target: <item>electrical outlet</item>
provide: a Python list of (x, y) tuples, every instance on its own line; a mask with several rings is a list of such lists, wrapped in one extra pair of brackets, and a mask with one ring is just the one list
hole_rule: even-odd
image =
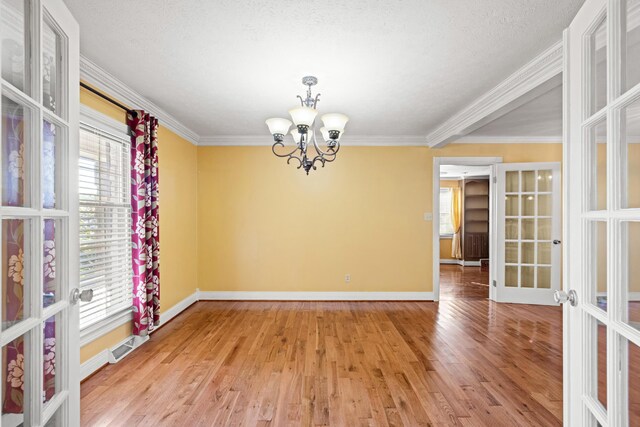
[(433, 214), (431, 212), (427, 212), (426, 214), (425, 212), (423, 216), (424, 220), (425, 221), (432, 221), (433, 219)]
[(350, 274), (346, 274), (345, 277), (345, 283), (349, 283), (351, 280), (351, 276)]

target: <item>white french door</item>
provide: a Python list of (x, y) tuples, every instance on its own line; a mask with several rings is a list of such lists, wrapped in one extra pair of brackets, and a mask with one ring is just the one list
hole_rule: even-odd
[(587, 0), (565, 34), (566, 66), (565, 70), (568, 137), (565, 148), (568, 200), (567, 209), (568, 260), (564, 299), (572, 298), (565, 305), (565, 424), (573, 426), (640, 426), (640, 0)]
[(496, 237), (497, 245), (497, 263), (495, 300), (501, 302), (554, 305), (554, 292), (560, 288), (561, 252), (561, 189), (560, 184), (561, 172), (559, 163), (509, 163), (496, 165), (497, 217)]
[(78, 220), (77, 181), (79, 94), (79, 27), (61, 0), (0, 0), (1, 135), (0, 140), (0, 181), (2, 189), (0, 196), (0, 347), (1, 426), (79, 426), (79, 337), (78, 306), (73, 303), (72, 290), (78, 286)]

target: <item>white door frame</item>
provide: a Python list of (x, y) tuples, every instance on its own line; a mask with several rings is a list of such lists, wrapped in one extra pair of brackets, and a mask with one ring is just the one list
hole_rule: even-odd
[[(439, 219), (440, 205), (440, 165), (447, 165), (476, 166), (491, 166), (503, 162), (503, 157), (433, 157), (433, 190), (432, 212), (432, 241), (433, 247), (432, 251), (433, 273), (432, 281), (433, 285), (433, 295), (434, 301), (439, 301), (440, 297), (440, 238), (439, 229), (440, 223)], [(494, 240), (495, 220), (495, 205), (496, 201), (495, 192), (493, 186), (494, 168), (492, 167), (490, 177), (490, 223), (489, 230), (490, 242), (489, 247), (490, 257), (489, 280), (490, 286), (489, 297), (493, 300), (495, 291), (492, 285), (495, 271), (494, 265), (496, 257), (496, 245)]]

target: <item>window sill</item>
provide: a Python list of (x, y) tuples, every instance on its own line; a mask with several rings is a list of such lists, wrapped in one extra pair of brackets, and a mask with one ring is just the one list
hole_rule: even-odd
[(440, 239), (452, 239), (454, 235), (452, 234), (441, 234), (440, 237)]
[(80, 332), (80, 345), (81, 347), (95, 340), (117, 328), (133, 320), (133, 306), (131, 308), (124, 310), (96, 323), (84, 328)]

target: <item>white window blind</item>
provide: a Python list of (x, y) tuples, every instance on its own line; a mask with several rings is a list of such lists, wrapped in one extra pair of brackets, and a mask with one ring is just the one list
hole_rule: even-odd
[(116, 136), (85, 124), (81, 124), (80, 137), (79, 178), (79, 203), (80, 211), (79, 220), (80, 242), (80, 287), (94, 289), (93, 301), (80, 304), (80, 328), (86, 328), (132, 307), (132, 274), (130, 229), (131, 219), (130, 186), (130, 144), (126, 135)]
[(440, 188), (440, 235), (449, 235), (453, 234), (453, 228), (451, 215), (452, 203), (452, 188)]

